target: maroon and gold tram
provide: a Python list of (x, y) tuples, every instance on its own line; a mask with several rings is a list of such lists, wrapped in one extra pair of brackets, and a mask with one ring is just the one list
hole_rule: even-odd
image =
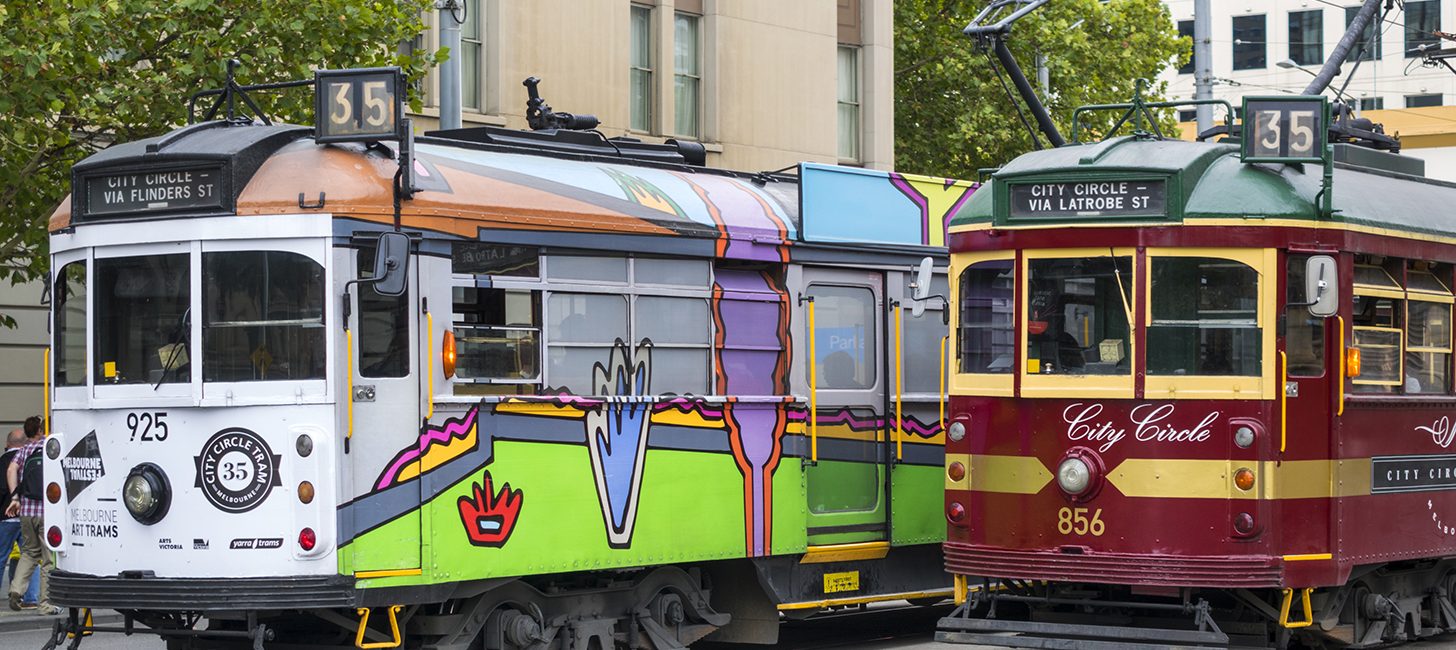
[[(1030, 153), (1001, 168), (955, 217), (950, 228), (954, 355), (950, 380), (945, 562), (965, 606), (942, 623), (940, 639), (1032, 647), (1121, 647), (1131, 643), (1370, 646), (1456, 629), (1456, 387), (1452, 380), (1452, 290), (1456, 283), (1456, 184), (1423, 178), (1420, 160), (1338, 144), (1327, 150), (1333, 174), (1322, 179), (1321, 165), (1244, 162), (1236, 145), (1127, 137)], [(1332, 206), (1320, 193), (1332, 186)]]

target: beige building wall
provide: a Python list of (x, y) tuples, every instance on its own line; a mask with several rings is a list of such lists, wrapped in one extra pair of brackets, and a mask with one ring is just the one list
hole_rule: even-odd
[(43, 407), (42, 401), (43, 357), (47, 334), (47, 312), (40, 304), (42, 285), (38, 282), (13, 286), (0, 281), (0, 313), (14, 318), (18, 325), (14, 328), (0, 327), (0, 433), (7, 433), (21, 424), (26, 417), (40, 414)]
[[(888, 170), (893, 162), (893, 56), (891, 0), (565, 0), (463, 0), (480, 16), (482, 110), (464, 112), (464, 126), (487, 124), (525, 129), (526, 90), (521, 83), (527, 76), (541, 77), (540, 93), (555, 110), (596, 115), (607, 137), (627, 136), (657, 143), (678, 133), (673, 116), (674, 14), (680, 11), (699, 16), (700, 89), (699, 140), (709, 147), (708, 165), (745, 170), (779, 169), (803, 161), (843, 163)], [(647, 131), (630, 130), (631, 8), (635, 4), (651, 10), (652, 118)], [(842, 43), (857, 50), (858, 157), (843, 159), (839, 157), (839, 48)], [(434, 74), (425, 82), (425, 108), (417, 118), (419, 132), (437, 127), (438, 78)], [(428, 17), (432, 27), (423, 44), (430, 51), (438, 46), (438, 13)]]

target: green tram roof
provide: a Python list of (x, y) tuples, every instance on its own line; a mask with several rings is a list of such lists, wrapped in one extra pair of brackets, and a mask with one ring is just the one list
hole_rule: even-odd
[[(1129, 136), (1096, 143), (1037, 151), (1020, 156), (992, 174), (990, 190), (978, 192), (952, 217), (951, 228), (990, 223), (1000, 227), (1066, 224), (1123, 223), (1130, 225), (1174, 224), (1194, 219), (1305, 220), (1314, 223), (1348, 223), (1420, 234), (1450, 235), (1456, 228), (1456, 221), (1446, 214), (1456, 203), (1456, 184), (1396, 172), (1335, 162), (1333, 186), (1334, 218), (1320, 219), (1316, 204), (1323, 170), (1319, 164), (1252, 164), (1241, 162), (1237, 145), (1170, 140), (1139, 140)], [(1160, 217), (1106, 215), (1053, 218), (1010, 218), (1007, 187), (1017, 183), (1116, 180), (1131, 177), (1143, 179), (1167, 178), (1167, 215)]]

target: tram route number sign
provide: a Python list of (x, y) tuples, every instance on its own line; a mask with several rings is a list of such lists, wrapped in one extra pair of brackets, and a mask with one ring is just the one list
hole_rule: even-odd
[(139, 212), (186, 209), (191, 210), (219, 210), (223, 208), (222, 173), (219, 167), (154, 170), (98, 175), (85, 178), (86, 188), (86, 213), (93, 216)]
[(1167, 215), (1166, 180), (1111, 180), (1066, 182), (1022, 183), (1010, 185), (1009, 217), (1013, 219), (1046, 219), (1115, 216), (1120, 217), (1162, 217)]
[(1327, 98), (1320, 96), (1296, 96), (1292, 97), (1245, 97), (1243, 105), (1243, 126), (1241, 158), (1244, 163), (1277, 163), (1300, 162), (1321, 163), (1325, 161), (1329, 111)]
[(369, 142), (385, 140), (404, 140), (403, 123), (405, 86), (402, 72), (398, 67), (345, 70), (320, 70), (315, 73), (315, 138), (317, 142)]

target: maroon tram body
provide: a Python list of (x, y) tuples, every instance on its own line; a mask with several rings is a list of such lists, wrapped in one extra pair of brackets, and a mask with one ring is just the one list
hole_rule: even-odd
[[(998, 643), (980, 632), (1098, 636), (1085, 628), (1059, 628), (1073, 605), (1087, 609), (1096, 599), (1195, 613), (1193, 620), (1167, 624), (1189, 644), (1313, 642), (1360, 647), (1456, 629), (1451, 597), (1456, 567), (1456, 389), (1452, 380), (1452, 291), (1456, 283), (1455, 185), (1376, 168), (1334, 163), (1334, 215), (1320, 213), (1318, 166), (1245, 164), (1231, 145), (1122, 139), (1025, 155), (999, 171), (950, 225), (953, 358), (948, 420), (964, 430), (947, 438), (946, 569), (957, 576), (957, 599), (976, 605), (1011, 602), (1028, 605), (1030, 622), (966, 623), (971, 607), (943, 623), (942, 639)], [(1324, 273), (1339, 305), (1329, 317), (1311, 315), (1309, 274)], [(1113, 207), (1067, 214), (1055, 196), (1093, 197), (1071, 207)], [(1129, 216), (1116, 209), (1140, 199), (1162, 209)]]

